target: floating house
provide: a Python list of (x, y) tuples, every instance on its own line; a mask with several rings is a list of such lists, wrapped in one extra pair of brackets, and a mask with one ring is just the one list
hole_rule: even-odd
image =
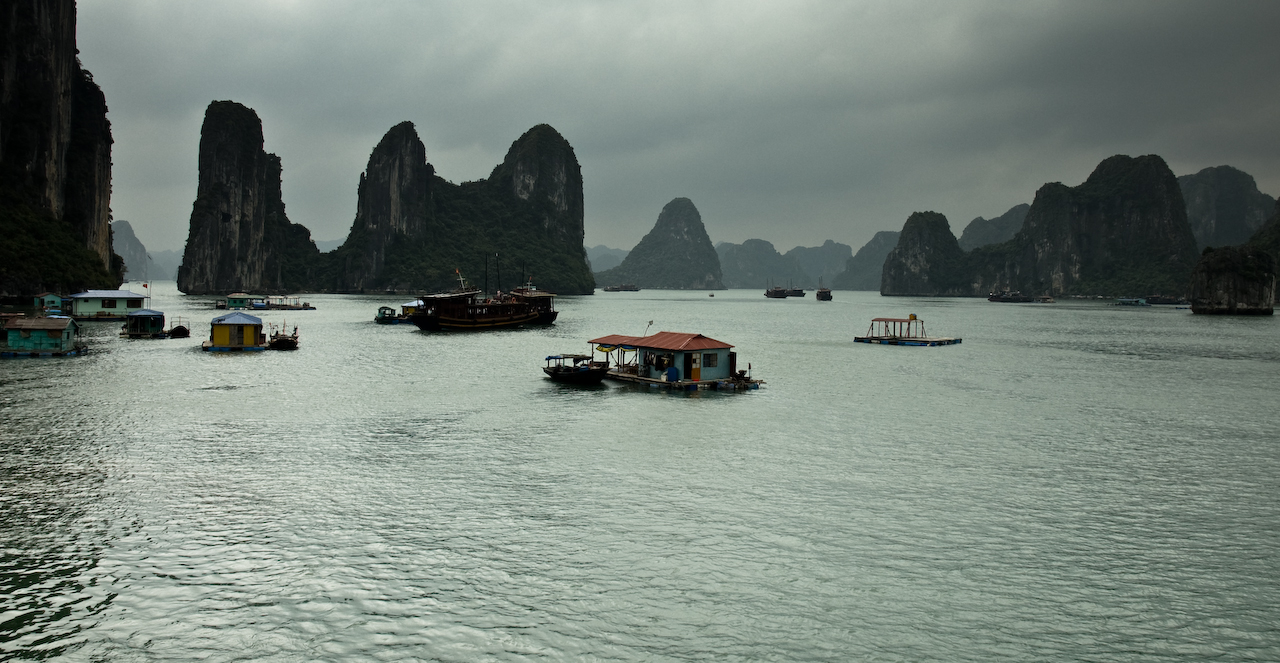
[(42, 309), (46, 311), (61, 311), (63, 300), (61, 296), (55, 293), (45, 292), (35, 296), (33, 307), (37, 309)]
[(241, 312), (234, 312), (214, 318), (211, 322), (211, 331), (210, 338), (202, 343), (202, 350), (218, 352), (261, 351), (267, 348), (267, 339), (262, 330), (263, 324), (261, 319)]
[(244, 293), (232, 293), (226, 297), (226, 308), (231, 309), (243, 309), (256, 308), (265, 308), (265, 298), (261, 296), (252, 295)]
[(146, 296), (126, 290), (91, 290), (71, 295), (71, 317), (77, 320), (124, 320), (128, 314), (143, 309)]
[(746, 372), (737, 369), (737, 355), (730, 344), (698, 334), (662, 331), (648, 336), (639, 337), (611, 335), (591, 340), (594, 350), (612, 357), (613, 352), (619, 352), (615, 367), (608, 373), (607, 378), (638, 383), (681, 388), (757, 388), (761, 381), (749, 379)]
[(127, 317), (121, 332), (121, 336), (134, 339), (146, 338), (161, 339), (169, 337), (164, 327), (165, 323), (165, 316), (163, 312), (147, 309), (131, 312)]
[(8, 347), (0, 351), (0, 356), (11, 357), (70, 356), (83, 353), (84, 348), (79, 342), (80, 327), (72, 318), (58, 316), (41, 318), (12, 318), (5, 323)]

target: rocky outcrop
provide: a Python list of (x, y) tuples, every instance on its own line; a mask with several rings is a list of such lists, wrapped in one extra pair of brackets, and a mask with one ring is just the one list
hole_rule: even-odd
[(1186, 206), (1188, 220), (1199, 249), (1214, 246), (1238, 245), (1247, 241), (1266, 221), (1276, 201), (1270, 196), (1260, 192), (1252, 176), (1230, 166), (1219, 166), (1204, 169), (1192, 175), (1185, 175), (1177, 178)]
[(129, 280), (139, 280), (150, 277), (158, 278), (149, 273), (148, 256), (146, 248), (137, 237), (128, 221), (120, 220), (111, 223), (113, 251), (123, 259), (124, 265), (124, 277)]
[(597, 245), (586, 249), (587, 254), (590, 265), (593, 272), (600, 272), (618, 266), (625, 258), (629, 251), (624, 249), (615, 249), (602, 245)]
[(426, 150), (411, 122), (403, 122), (387, 132), (371, 154), (366, 169), (360, 176), (357, 192), (357, 210), (355, 222), (343, 248), (337, 289), (356, 292), (379, 283), (386, 268), (387, 250), (400, 239), (416, 240), (425, 238), (431, 213), (433, 167), (426, 161)]
[(888, 255), (896, 246), (901, 233), (897, 231), (880, 231), (855, 254), (846, 261), (844, 270), (832, 279), (831, 284), (832, 289), (849, 290), (863, 290), (880, 291), (884, 263)]
[(267, 294), (307, 290), (314, 280), (319, 254), (306, 228), (289, 222), (281, 196), (281, 162), (278, 156), (264, 152), (261, 121), (253, 110), (232, 101), (214, 101), (208, 106), (200, 134), (198, 184), (183, 261), (177, 275), (178, 289), (188, 294), (221, 294), (239, 291)]
[(0, 246), (0, 291), (15, 292), (47, 290), (66, 291), (92, 287), (114, 287), (120, 284), (122, 263), (111, 251), (110, 226), (110, 158), (112, 142), (104, 95), (76, 57), (76, 6), (70, 2), (11, 2), (0, 9), (0, 235), (6, 239)]
[(965, 281), (965, 253), (961, 250), (945, 216), (932, 211), (913, 213), (904, 225), (895, 248), (889, 253), (883, 265), (880, 292), (886, 295), (971, 295), (971, 285)]
[(796, 247), (783, 254), (777, 251), (772, 243), (758, 239), (750, 239), (740, 244), (724, 242), (715, 245), (722, 271), (722, 281), (727, 288), (765, 288), (775, 285), (808, 288), (816, 288), (820, 283), (829, 285), (834, 276), (840, 272), (853, 253), (850, 246), (829, 240), (819, 247)]
[(1194, 314), (1273, 315), (1276, 290), (1276, 260), (1270, 253), (1254, 246), (1207, 248), (1193, 271), (1191, 279), (1191, 307)]
[(816, 286), (820, 283), (829, 287), (835, 276), (842, 272), (853, 253), (851, 246), (831, 240), (827, 240), (819, 247), (794, 247), (783, 256), (793, 262), (805, 278), (795, 284), (808, 288)]
[(724, 289), (719, 258), (707, 234), (698, 211), (689, 198), (675, 198), (663, 208), (654, 227), (631, 251), (620, 266), (598, 274), (598, 281), (605, 284), (633, 283), (642, 288), (667, 289)]
[(1273, 313), (1276, 294), (1277, 265), (1280, 265), (1280, 201), (1276, 202), (1270, 219), (1243, 246), (1205, 249), (1193, 272), (1191, 283), (1192, 309), (1194, 313), (1265, 315)]
[(766, 288), (772, 285), (803, 287), (812, 287), (808, 276), (791, 257), (786, 257), (777, 251), (771, 242), (759, 239), (749, 239), (741, 244), (721, 243), (715, 246), (720, 265), (723, 285), (727, 288)]
[(1135, 158), (1120, 155), (1103, 161), (1083, 184), (1073, 188), (1054, 182), (1040, 188), (1019, 232), (1007, 243), (979, 247), (966, 254), (946, 239), (945, 221), (936, 219), (909, 235), (905, 227), (897, 249), (886, 259), (881, 294), (919, 294), (984, 296), (991, 291), (1010, 289), (1030, 294), (1127, 296), (1161, 294), (1175, 297), (1185, 294), (1190, 272), (1196, 261), (1195, 241), (1186, 218), (1186, 210), (1176, 180), (1161, 157), (1152, 155)]
[(1002, 215), (991, 219), (980, 217), (973, 219), (964, 229), (958, 241), (962, 250), (970, 251), (981, 246), (1003, 243), (1013, 238), (1022, 225), (1031, 206), (1024, 203), (1015, 206)]
[(407, 121), (392, 128), (373, 151), (358, 188), (357, 216), (345, 244), (326, 256), (328, 281), (319, 287), (343, 291), (392, 290), (437, 290), (455, 287), (457, 271), (479, 285), (491, 272), (496, 290), (500, 268), (504, 268), (502, 287), (513, 287), (522, 275), (533, 279), (539, 287), (562, 294), (590, 294), (595, 286), (583, 246), (584, 216), (581, 168), (569, 143), (549, 125), (536, 125), (513, 143), (502, 163), (495, 167), (488, 179), (456, 185), (437, 176), (414, 126)]

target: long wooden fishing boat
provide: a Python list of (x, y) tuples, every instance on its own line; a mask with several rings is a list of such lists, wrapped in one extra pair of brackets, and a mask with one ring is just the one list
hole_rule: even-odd
[(493, 297), (487, 297), (478, 289), (465, 282), (459, 273), (459, 288), (451, 292), (425, 295), (421, 298), (423, 304), (409, 319), (421, 329), (428, 331), (471, 331), (513, 328), (537, 322), (543, 313), (539, 306), (531, 302), (530, 298), (499, 294)]
[(598, 384), (605, 378), (610, 369), (608, 361), (594, 361), (592, 355), (568, 354), (546, 356), (546, 364), (542, 369), (551, 380), (562, 383), (583, 385)]

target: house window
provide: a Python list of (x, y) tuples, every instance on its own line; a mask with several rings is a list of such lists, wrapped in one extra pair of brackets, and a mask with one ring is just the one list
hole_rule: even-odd
[(126, 308), (141, 308), (143, 304), (142, 303), (143, 299), (128, 299), (126, 302)]
[(101, 308), (106, 309), (112, 309), (116, 308), (116, 299), (102, 299), (101, 302)]
[(712, 353), (703, 353), (703, 366), (707, 368), (713, 368), (718, 366), (718, 354)]

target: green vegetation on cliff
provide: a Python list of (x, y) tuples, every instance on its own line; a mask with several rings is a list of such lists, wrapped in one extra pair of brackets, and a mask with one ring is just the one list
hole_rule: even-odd
[(666, 289), (724, 289), (719, 258), (707, 234), (698, 211), (689, 198), (675, 198), (663, 208), (653, 228), (632, 250), (618, 267), (598, 273), (598, 281), (605, 285), (631, 283), (643, 288)]

